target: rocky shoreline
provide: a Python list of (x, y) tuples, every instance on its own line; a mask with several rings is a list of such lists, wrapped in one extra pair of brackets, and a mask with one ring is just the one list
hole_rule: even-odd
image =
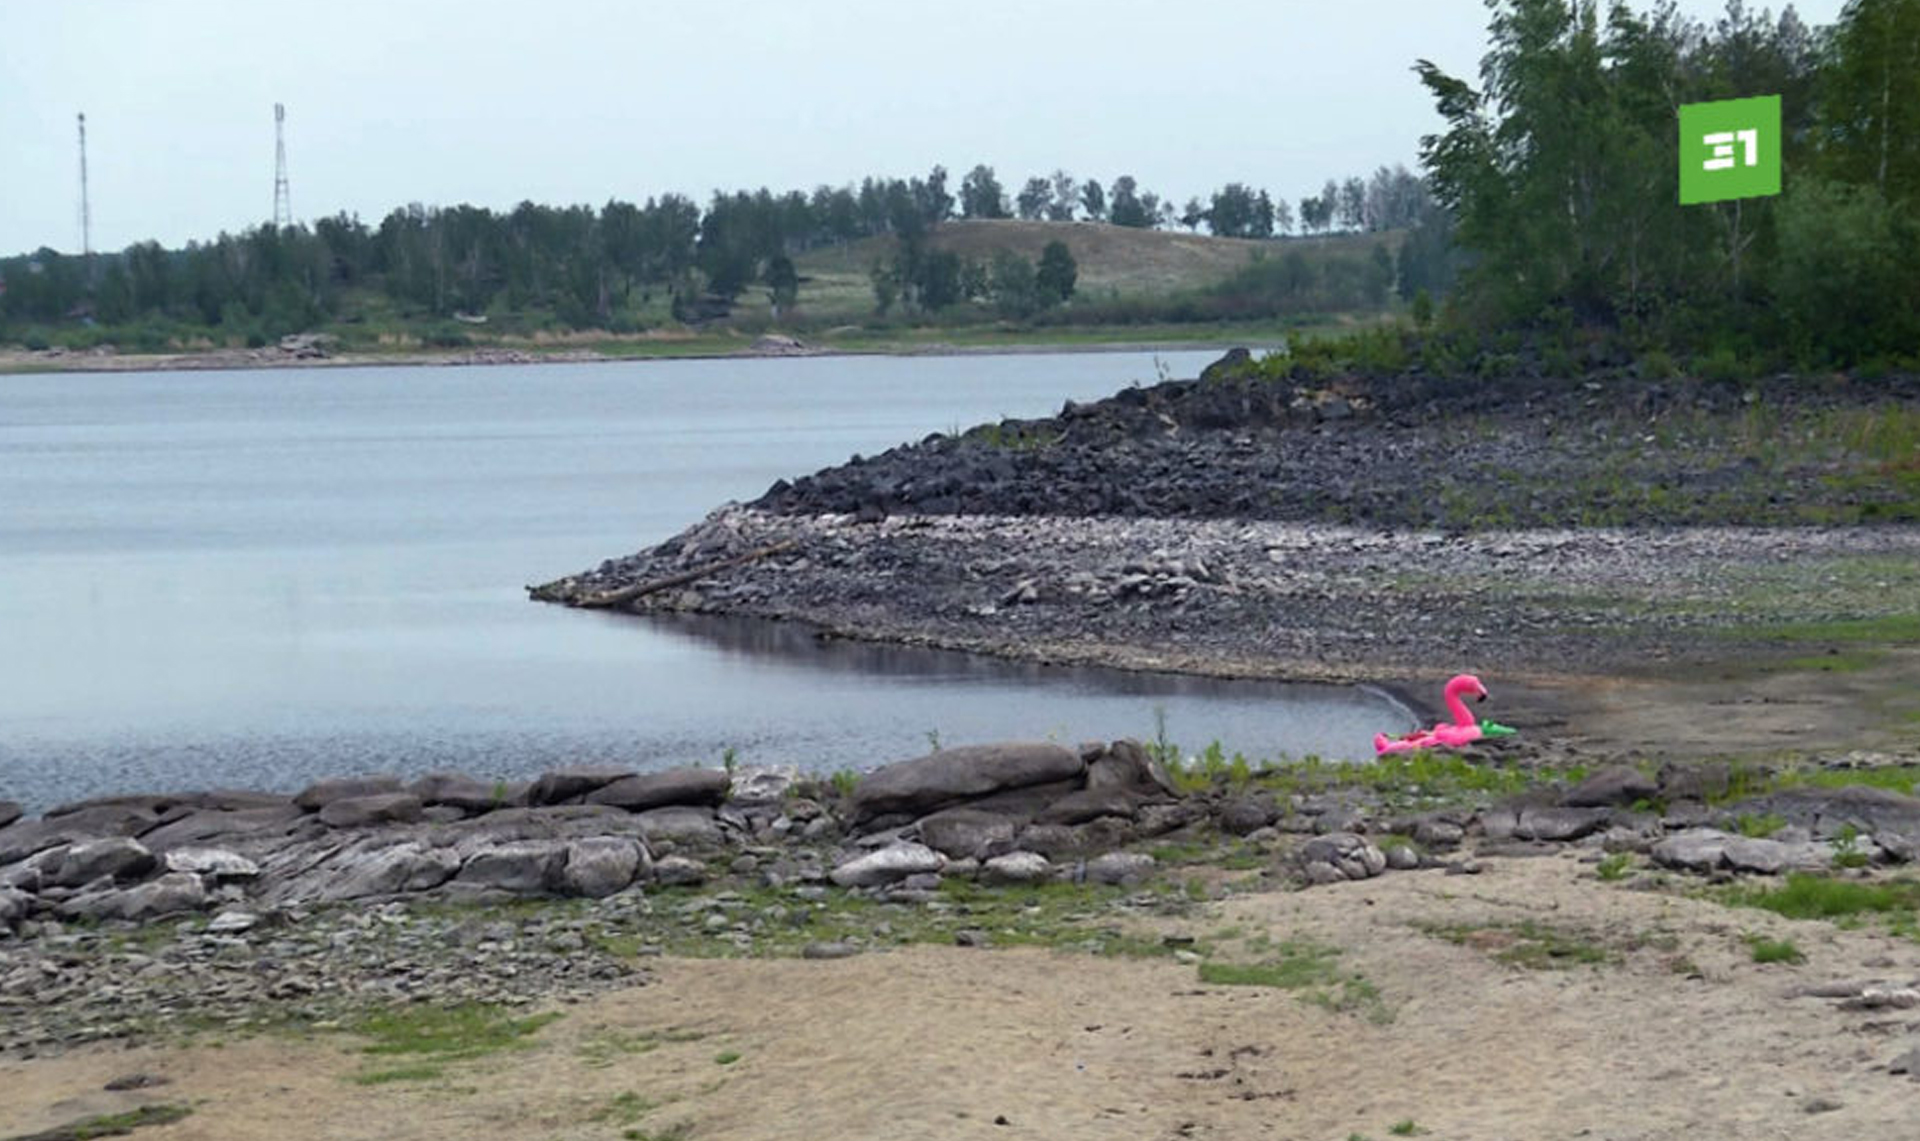
[[(1725, 764), (1567, 767), (1565, 758), (1528, 744), (1477, 750), (1472, 765), (1514, 777), (1507, 795), (1351, 779), (1316, 768), (1201, 780), (1170, 772), (1139, 743), (1120, 741), (1071, 749), (1049, 744), (970, 745), (883, 767), (850, 782), (804, 781), (791, 772), (559, 770), (517, 786), (440, 773), (411, 783), (365, 777), (322, 782), (291, 798), (238, 792), (112, 798), (59, 807), (35, 819), (0, 808), (0, 1052), (29, 1056), (103, 1038), (137, 1039), (194, 1025), (241, 1028), (289, 1022), (325, 1025), (384, 1001), (562, 1003), (646, 981), (645, 956), (664, 952), (835, 957), (896, 945), (893, 922), (926, 915), (938, 937), (977, 947), (993, 942), (951, 890), (958, 883), (992, 892), (1066, 881), (1149, 893), (1106, 900), (1110, 910), (1143, 905), (1168, 878), (1160, 854), (1232, 844), (1278, 887), (1364, 879), (1398, 869), (1473, 874), (1487, 860), (1563, 849), (1641, 854), (1654, 867), (1710, 876), (1904, 865), (1920, 856), (1920, 800), (1881, 788), (1780, 785), (1737, 799), (1736, 773)], [(828, 924), (834, 908), (858, 900), (894, 910), (852, 935)], [(1836, 768), (1887, 766), (1897, 757), (1860, 755), (1824, 759)], [(1744, 836), (1738, 823), (1761, 813), (1778, 824), (1770, 837)]]

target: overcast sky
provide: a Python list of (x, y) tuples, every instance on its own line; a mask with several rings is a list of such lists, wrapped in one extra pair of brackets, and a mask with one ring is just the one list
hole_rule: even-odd
[[(704, 204), (714, 189), (838, 186), (868, 174), (911, 177), (943, 163), (953, 192), (974, 163), (991, 164), (1010, 194), (1028, 177), (1061, 168), (1108, 183), (1120, 173), (1177, 202), (1239, 180), (1293, 202), (1327, 179), (1415, 161), (1418, 138), (1439, 123), (1410, 68), (1418, 57), (1471, 77), (1486, 46), (1482, 0), (975, 0), (932, 7), (909, 0), (546, 1), (412, 0), (0, 0), (0, 254), (80, 247), (75, 113), (86, 113), (94, 248), (115, 249), (151, 237), (171, 246), (266, 221), (272, 215), (274, 102), (284, 102), (292, 204), (300, 221), (348, 210), (373, 224), (397, 204), (603, 203), (676, 191)], [(1811, 0), (1796, 7), (1808, 24), (1831, 23), (1843, 0)], [(1709, 18), (1724, 6), (1716, 0), (1682, 0), (1683, 13)]]

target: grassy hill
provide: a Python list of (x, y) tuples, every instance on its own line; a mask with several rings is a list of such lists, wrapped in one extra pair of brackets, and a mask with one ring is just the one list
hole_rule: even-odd
[[(1377, 244), (1396, 251), (1404, 235), (1394, 232), (1264, 240), (1224, 238), (1174, 231), (1149, 230), (1086, 222), (1068, 223), (978, 219), (944, 222), (929, 238), (929, 245), (977, 261), (988, 261), (1003, 250), (1037, 261), (1047, 242), (1064, 241), (1078, 265), (1077, 298), (1087, 301), (1166, 297), (1215, 287), (1257, 260), (1299, 252), (1313, 264), (1368, 255)], [(872, 315), (873, 296), (869, 272), (875, 262), (893, 258), (897, 239), (882, 236), (807, 252), (795, 260), (803, 281), (798, 300), (801, 311), (814, 320), (858, 321)], [(739, 310), (750, 314), (761, 308), (749, 294)]]

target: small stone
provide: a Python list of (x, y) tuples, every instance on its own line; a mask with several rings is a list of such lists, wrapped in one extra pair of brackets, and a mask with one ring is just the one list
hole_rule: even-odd
[(825, 960), (847, 958), (862, 953), (862, 948), (848, 942), (816, 942), (807, 944), (802, 950), (801, 958), (812, 960)]
[(655, 883), (665, 886), (697, 886), (705, 882), (708, 873), (705, 865), (695, 860), (681, 856), (668, 856), (654, 862), (653, 869)]
[(260, 918), (257, 914), (238, 910), (228, 910), (218, 913), (207, 925), (206, 932), (217, 934), (235, 934), (247, 931), (258, 925)]

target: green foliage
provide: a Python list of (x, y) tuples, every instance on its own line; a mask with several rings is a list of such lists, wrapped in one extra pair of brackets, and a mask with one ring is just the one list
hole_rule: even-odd
[(1618, 852), (1605, 857), (1596, 864), (1596, 876), (1603, 881), (1614, 882), (1625, 878), (1630, 871), (1633, 863), (1632, 854), (1625, 852)]
[(1787, 822), (1783, 817), (1775, 813), (1758, 814), (1742, 813), (1735, 818), (1735, 829), (1743, 836), (1754, 838), (1765, 838), (1771, 836), (1785, 826)]
[(1077, 264), (1065, 243), (1055, 239), (1044, 246), (1035, 276), (1034, 284), (1039, 302), (1043, 307), (1063, 303), (1070, 299), (1074, 292), (1078, 274)]
[(1244, 963), (1206, 960), (1198, 965), (1199, 981), (1214, 985), (1259, 986), (1301, 991), (1301, 1000), (1340, 1013), (1355, 1013), (1378, 1025), (1390, 1022), (1393, 1017), (1377, 987), (1358, 974), (1343, 974), (1338, 967), (1339, 949), (1301, 939), (1272, 943), (1263, 937), (1249, 941), (1250, 948), (1264, 955), (1258, 962)]
[(716, 1065), (729, 1066), (740, 1060), (742, 1056), (738, 1051), (728, 1050), (717, 1053), (713, 1060)]
[(1920, 905), (1920, 882), (1905, 879), (1876, 883), (1834, 878), (1806, 873), (1790, 873), (1779, 887), (1735, 887), (1724, 893), (1723, 899), (1732, 905), (1762, 908), (1792, 919), (1807, 920), (1817, 919), (1832, 920), (1868, 914), (1903, 917), (1910, 923)]
[(1426, 933), (1453, 943), (1474, 946), (1490, 951), (1496, 961), (1525, 969), (1542, 970), (1604, 965), (1617, 961), (1618, 954), (1601, 935), (1589, 931), (1553, 926), (1530, 920), (1514, 924), (1435, 924), (1422, 927)]
[(555, 1012), (515, 1018), (498, 1006), (474, 1003), (450, 1007), (419, 1005), (389, 1007), (363, 1016), (348, 1026), (350, 1032), (371, 1040), (360, 1052), (376, 1057), (419, 1056), (419, 1061), (408, 1065), (363, 1071), (351, 1079), (360, 1084), (431, 1080), (441, 1077), (445, 1064), (475, 1058), (503, 1050), (527, 1048), (531, 1035), (562, 1016)]
[(1805, 961), (1805, 956), (1791, 940), (1776, 940), (1749, 933), (1743, 936), (1749, 946), (1752, 961), (1756, 963), (1782, 963), (1797, 964)]

